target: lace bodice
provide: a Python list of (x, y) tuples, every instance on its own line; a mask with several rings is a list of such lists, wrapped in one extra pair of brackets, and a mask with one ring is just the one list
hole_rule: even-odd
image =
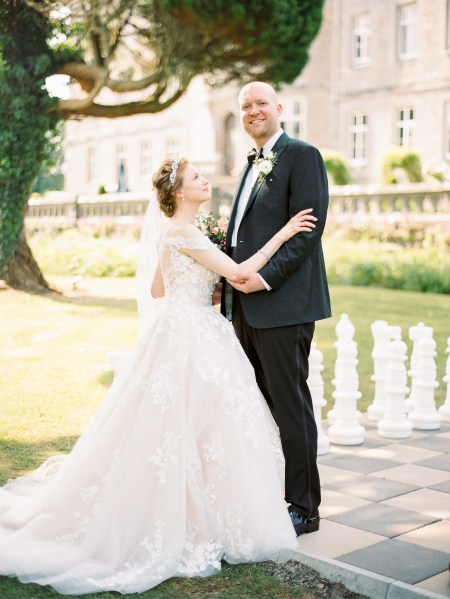
[(211, 271), (181, 251), (183, 248), (198, 249), (212, 249), (214, 246), (208, 238), (200, 239), (189, 239), (182, 237), (166, 237), (161, 240), (159, 247), (160, 261), (164, 284), (166, 301), (179, 306), (200, 307), (211, 307), (211, 298), (214, 285), (219, 279), (219, 275)]

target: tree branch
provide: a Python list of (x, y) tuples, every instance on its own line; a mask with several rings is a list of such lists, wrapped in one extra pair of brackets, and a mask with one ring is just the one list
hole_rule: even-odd
[[(138, 80), (117, 80), (109, 78), (107, 69), (96, 65), (90, 65), (83, 63), (67, 63), (58, 69), (57, 74), (62, 74), (70, 76), (78, 82), (85, 91), (91, 92), (97, 81), (104, 80), (103, 86), (108, 88), (117, 93), (121, 93), (137, 91), (145, 89), (151, 85), (160, 82), (162, 78), (162, 71), (157, 71), (148, 76)], [(105, 80), (105, 73), (107, 76)]]
[(63, 117), (80, 116), (88, 116), (110, 118), (116, 118), (146, 113), (157, 113), (167, 108), (179, 99), (187, 89), (183, 84), (168, 100), (160, 102), (153, 99), (128, 103), (117, 105), (102, 105), (93, 103), (89, 106), (85, 107), (81, 105), (81, 101), (71, 100), (60, 100), (58, 105), (53, 109)]

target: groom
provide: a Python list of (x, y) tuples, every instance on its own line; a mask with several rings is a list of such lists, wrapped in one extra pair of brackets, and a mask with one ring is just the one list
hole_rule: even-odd
[[(292, 139), (280, 128), (281, 105), (274, 89), (264, 82), (253, 82), (244, 86), (239, 95), (241, 121), (244, 129), (253, 140), (257, 151), (262, 149), (265, 162), (261, 165), (261, 156), (251, 151), (234, 200), (227, 236), (227, 251), (239, 264), (257, 251), (296, 213), (311, 207), (317, 220), (314, 231), (297, 235), (287, 242), (258, 273), (243, 275), (239, 282), (227, 281), (222, 294), (222, 313), (231, 318), (237, 335), (255, 371), (258, 384), (278, 425), (285, 459), (285, 498), (289, 505), (289, 513), (297, 535), (319, 530), (320, 483), (316, 460), (317, 452), (317, 431), (310, 392), (307, 383), (309, 354), (316, 321), (331, 316), (330, 303), (321, 240), (327, 214), (328, 200), (327, 176), (322, 158), (317, 149), (303, 142)], [(258, 174), (262, 166), (267, 174)]]

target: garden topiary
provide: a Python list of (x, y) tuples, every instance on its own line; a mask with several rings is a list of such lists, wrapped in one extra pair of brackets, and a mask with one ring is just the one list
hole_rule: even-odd
[(414, 183), (423, 181), (421, 160), (419, 154), (412, 149), (400, 146), (397, 146), (392, 148), (385, 154), (382, 165), (383, 182), (387, 184), (395, 184), (398, 182), (395, 174), (395, 169), (402, 169), (405, 173), (409, 182)]
[(345, 185), (350, 183), (349, 166), (344, 156), (336, 151), (328, 149), (321, 150), (327, 172), (331, 177), (334, 184), (337, 185)]

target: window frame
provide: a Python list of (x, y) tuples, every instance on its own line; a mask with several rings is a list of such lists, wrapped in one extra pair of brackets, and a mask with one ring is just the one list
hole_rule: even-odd
[[(419, 22), (418, 13), (418, 2), (410, 2), (408, 3), (398, 5), (397, 10), (397, 55), (400, 60), (408, 60), (416, 58), (418, 55), (418, 26)], [(415, 13), (413, 17), (402, 17), (402, 12), (413, 7), (415, 9)], [(413, 39), (412, 43), (407, 41)], [(407, 47), (409, 46), (414, 46), (411, 48)]]
[[(358, 68), (367, 66), (371, 64), (370, 47), (371, 32), (370, 23), (370, 14), (367, 12), (353, 16), (351, 21), (352, 25), (351, 34), (351, 63), (354, 68)], [(357, 28), (357, 20), (367, 19), (367, 23), (365, 27), (361, 25)], [(364, 55), (356, 56), (356, 49), (363, 47), (365, 51)]]
[[(417, 116), (415, 107), (411, 105), (396, 108), (396, 145), (406, 148), (414, 148), (416, 144), (417, 122)], [(408, 131), (408, 144), (402, 143), (406, 136), (402, 131)], [(408, 118), (402, 118), (402, 113), (409, 113)], [(412, 112), (412, 118), (410, 117)]]
[[(369, 123), (369, 117), (366, 111), (355, 111), (350, 114), (348, 134), (349, 134), (349, 164), (354, 167), (366, 166), (368, 162), (368, 145)], [(354, 122), (359, 119), (363, 119), (362, 122)], [(361, 139), (362, 143), (358, 143)], [(358, 150), (363, 150), (359, 152)]]
[[(288, 135), (294, 139), (306, 141), (307, 139), (307, 108), (308, 106), (306, 98), (288, 98), (282, 102), (283, 106), (283, 113), (281, 119), (281, 126)], [(300, 106), (298, 111), (294, 110), (297, 103)], [(295, 130), (298, 124), (298, 131)]]

